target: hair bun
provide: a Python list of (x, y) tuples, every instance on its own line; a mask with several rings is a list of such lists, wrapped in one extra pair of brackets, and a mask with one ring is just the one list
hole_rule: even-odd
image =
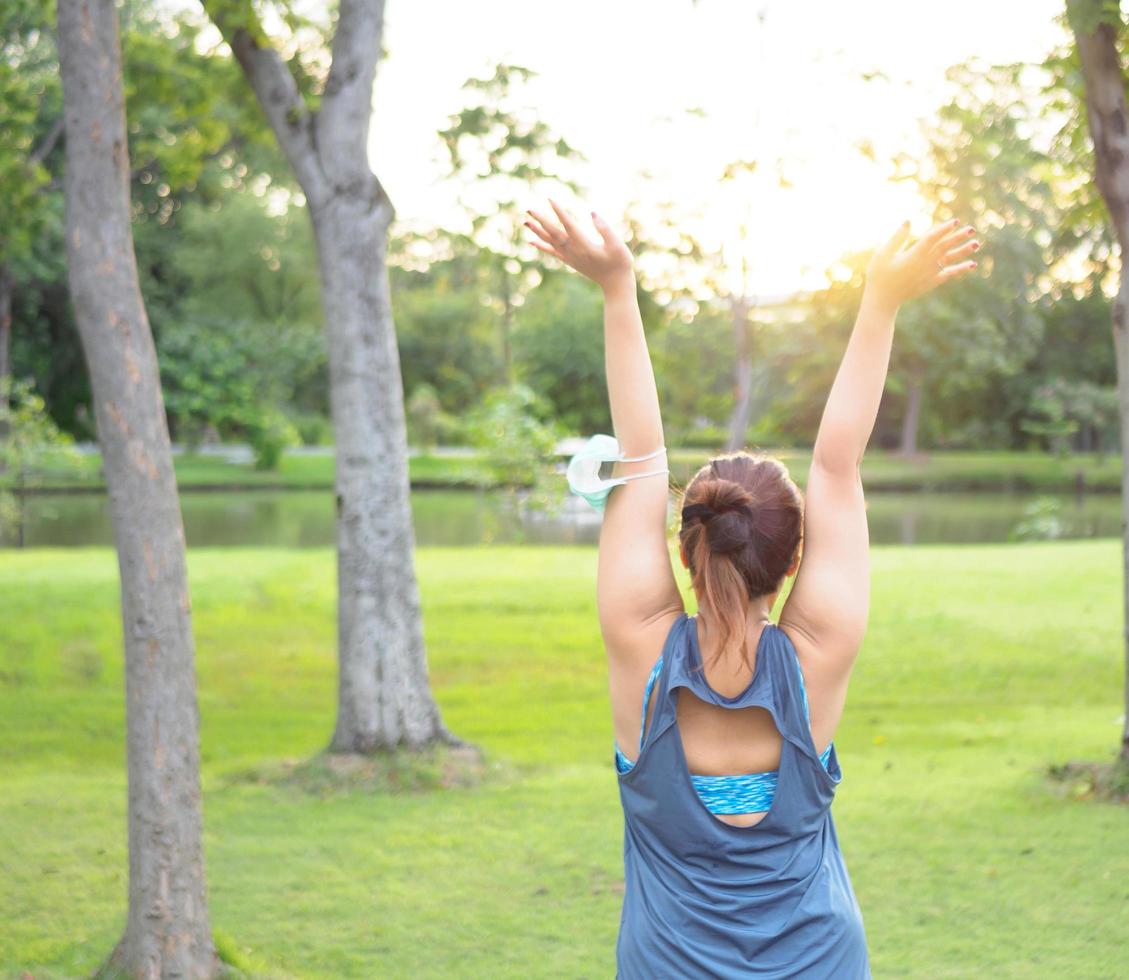
[(702, 503), (695, 503), (683, 507), (681, 512), (682, 520), (684, 524), (694, 519), (698, 519), (704, 524), (717, 515), (717, 512), (707, 505)]
[(710, 481), (705, 488), (700, 501), (713, 511), (718, 516), (736, 511), (748, 514), (754, 503), (754, 498), (747, 488), (735, 481), (723, 478)]

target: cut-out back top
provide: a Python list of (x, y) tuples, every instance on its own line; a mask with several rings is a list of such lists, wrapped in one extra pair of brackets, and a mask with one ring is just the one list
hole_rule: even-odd
[[(778, 769), (760, 772), (730, 775), (710, 775), (690, 774), (694, 789), (711, 812), (721, 814), (738, 814), (767, 811), (771, 807), (778, 777)], [(639, 744), (641, 752), (649, 699), (654, 682), (663, 665), (663, 657), (661, 653), (647, 680), (643, 700)], [(615, 743), (615, 762), (617, 770), (621, 774), (631, 770), (636, 764), (625, 757), (619, 746)], [(804, 714), (810, 725), (809, 706), (798, 656), (794, 660), (803, 699)], [(832, 747), (830, 743), (819, 757), (824, 767), (828, 767)], [(763, 629), (779, 628), (769, 622)]]
[[(617, 776), (624, 817), (624, 896), (616, 949), (616, 980), (695, 977), (819, 980), (871, 980), (864, 924), (839, 844), (830, 805), (843, 775), (833, 742), (824, 765), (813, 742), (795, 649), (785, 631), (774, 624), (766, 625), (758, 642), (752, 679), (745, 690), (732, 699), (715, 692), (706, 680), (698, 643), (696, 619), (682, 613), (674, 622), (662, 649), (662, 668), (654, 674), (652, 714), (635, 765)], [(757, 824), (736, 826), (716, 817), (695, 790), (677, 722), (677, 696), (686, 687), (700, 700), (727, 708), (764, 707), (783, 737), (772, 802)]]

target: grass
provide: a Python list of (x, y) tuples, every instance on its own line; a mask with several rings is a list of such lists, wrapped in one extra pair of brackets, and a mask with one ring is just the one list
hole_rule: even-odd
[[(1120, 456), (1083, 453), (1062, 457), (1040, 452), (930, 452), (909, 458), (873, 449), (866, 452), (861, 473), (868, 490), (933, 490), (1074, 492), (1080, 484), (1090, 492), (1118, 493), (1121, 486)], [(332, 489), (335, 463), (332, 456), (285, 455), (277, 471), (257, 471), (251, 463), (232, 463), (208, 455), (178, 455), (173, 462), (181, 489), (229, 488)], [(413, 486), (454, 487), (489, 482), (474, 457), (421, 455), (409, 458), (409, 473)], [(55, 489), (103, 489), (100, 456), (83, 456), (77, 469), (70, 470), (46, 459), (35, 482), (38, 486)], [(670, 452), (671, 479), (683, 486), (711, 454), (708, 450), (675, 449)], [(801, 487), (805, 483), (810, 463), (810, 450), (752, 446), (782, 458)], [(0, 487), (12, 486), (13, 476), (0, 476)]]
[[(431, 683), (449, 728), (483, 748), (489, 775), (475, 784), (389, 794), (362, 772), (344, 790), (312, 761), (332, 731), (334, 690), (334, 559), (330, 550), (193, 550), (189, 555), (198, 669), (210, 915), (224, 954), (254, 976), (286, 978), (606, 978), (614, 975), (614, 947), (622, 898), (622, 818), (614, 773), (606, 672), (594, 604), (594, 548), (421, 548), (418, 555)], [(1129, 812), (1095, 796), (1085, 781), (1055, 778), (1071, 760), (1110, 761), (1119, 740), (1123, 682), (1119, 541), (872, 549), (872, 617), (836, 740), (844, 773), (832, 812), (866, 925), (876, 978), (1112, 978), (1125, 975), (1129, 909)], [(109, 549), (0, 552), (0, 977), (85, 977), (109, 953), (124, 923), (127, 876), (121, 643), (115, 557)]]

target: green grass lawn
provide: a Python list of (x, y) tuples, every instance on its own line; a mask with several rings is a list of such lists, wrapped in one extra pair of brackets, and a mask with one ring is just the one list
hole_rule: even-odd
[[(334, 691), (334, 563), (331, 551), (202, 550), (189, 553), (199, 678), (207, 865), (211, 919), (223, 948), (259, 976), (315, 978), (611, 978), (622, 893), (622, 819), (614, 770), (607, 678), (594, 604), (595, 549), (576, 547), (423, 548), (418, 554), (431, 682), (449, 728), (484, 747), (496, 777), (477, 787), (395, 794), (361, 791), (324, 795), (244, 775), (320, 751), (332, 732)], [(1123, 710), (1119, 542), (1099, 540), (993, 546), (874, 548), (871, 620), (836, 741), (844, 774), (832, 812), (865, 921), (875, 978), (1116, 978), (1129, 974), (1129, 811), (1045, 778), (1046, 766), (1077, 758), (1112, 760)], [(108, 954), (124, 923), (127, 873), (121, 645), (115, 557), (100, 550), (0, 552), (0, 976), (42, 979), (84, 976)]]
[[(1087, 491), (1119, 492), (1121, 484), (1120, 456), (1086, 453), (1060, 458), (1043, 452), (931, 452), (910, 460), (889, 452), (870, 449), (863, 460), (862, 475), (868, 490), (935, 490), (1073, 492), (1080, 477)], [(181, 489), (216, 487), (281, 488), (332, 488), (334, 479), (333, 456), (288, 455), (284, 456), (277, 471), (257, 471), (251, 463), (237, 464), (204, 455), (180, 455), (173, 461)], [(409, 475), (415, 486), (463, 486), (488, 478), (474, 457), (422, 455), (409, 458)], [(77, 469), (67, 469), (46, 459), (34, 485), (58, 488), (103, 487), (100, 456), (83, 457)], [(671, 479), (682, 486), (711, 455), (708, 450), (672, 449), (670, 453)], [(753, 446), (783, 459), (796, 482), (804, 486), (810, 464), (810, 450)], [(13, 485), (12, 476), (0, 476), (0, 487)]]

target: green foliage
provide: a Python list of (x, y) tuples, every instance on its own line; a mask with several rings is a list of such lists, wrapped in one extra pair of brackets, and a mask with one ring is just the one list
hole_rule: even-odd
[(43, 0), (15, 0), (4, 5), (0, 18), (0, 108), (4, 122), (0, 129), (0, 214), (0, 263), (26, 255), (50, 218), (50, 196), (47, 191), (52, 177), (47, 158), (60, 141), (61, 93), (51, 26), (51, 5)]
[(291, 420), (303, 446), (327, 446), (333, 444), (333, 428), (331, 420), (321, 413), (309, 412), (297, 412), (291, 414)]
[(248, 439), (262, 468), (275, 468), (283, 448), (301, 442), (299, 434), (280, 409), (278, 362), (271, 359), (279, 341), (271, 326), (254, 322), (197, 320), (166, 326), (158, 353), (167, 410), (175, 437), (194, 449), (212, 428), (222, 437)]
[(1039, 386), (1032, 395), (1029, 416), (1021, 420), (1020, 427), (1024, 432), (1046, 439), (1048, 448), (1060, 456), (1066, 456), (1068, 449), (1067, 438), (1087, 424), (1100, 431), (1116, 426), (1118, 417), (1118, 402), (1116, 389), (1112, 386), (1102, 387), (1085, 380), (1071, 380), (1057, 377)]
[(216, 53), (211, 23), (191, 8), (179, 9), (175, 16), (140, 4), (125, 21), (123, 81), (133, 177), (132, 197), (135, 220), (167, 223), (184, 200), (219, 201), (233, 191), (262, 187), (269, 181), (276, 187), (293, 187), (293, 179), (267, 124), (233, 57)]
[(421, 449), (432, 449), (437, 445), (442, 408), (436, 389), (427, 383), (420, 383), (413, 391), (406, 404), (408, 436), (412, 444)]
[(44, 483), (42, 460), (49, 455), (52, 470), (56, 473), (78, 472), (81, 467), (81, 459), (73, 446), (73, 440), (56, 426), (47, 411), (44, 399), (37, 393), (29, 380), (0, 377), (0, 477), (0, 539), (13, 537), (22, 545), (24, 517), (22, 493), (16, 492), (33, 488)]
[(522, 382), (546, 400), (563, 428), (574, 433), (609, 432), (610, 420), (604, 358), (603, 301), (598, 287), (576, 275), (562, 274), (548, 277), (517, 311), (513, 341), (516, 370)]
[[(1117, 36), (1115, 44), (1119, 51), (1124, 51), (1129, 41), (1129, 28), (1121, 14), (1118, 0), (1071, 0), (1054, 20), (1062, 29), (1061, 41), (1048, 53), (1041, 64), (1043, 82), (1039, 93), (1045, 104), (1043, 118), (1061, 121), (1051, 138), (1051, 152), (1055, 167), (1055, 184), (1061, 214), (1054, 231), (1056, 244), (1062, 250), (1073, 250), (1095, 279), (1102, 280), (1113, 273), (1115, 266), (1115, 236), (1106, 206), (1093, 178), (1094, 170), (1093, 148), (1087, 119), (1085, 86), (1075, 33), (1087, 33), (1102, 20), (1113, 25)], [(1062, 289), (1051, 283), (1051, 292), (1058, 296)]]
[(292, 207), (280, 214), (269, 214), (267, 201), (251, 192), (230, 194), (221, 206), (188, 201), (170, 226), (138, 229), (139, 255), (143, 256), (142, 280), (154, 327), (170, 425), (178, 438), (194, 446), (210, 427), (222, 436), (254, 438), (270, 457), (280, 437), (299, 439), (267, 411), (268, 406), (286, 406), (307, 418), (328, 413), (325, 351), (317, 276), (309, 227), (304, 210)]
[(1062, 505), (1057, 498), (1049, 496), (1040, 496), (1024, 507), (1024, 518), (1014, 526), (1009, 534), (1009, 540), (1014, 541), (1037, 540), (1053, 540), (1061, 537), (1064, 530), (1061, 514)]
[(1097, 30), (1101, 25), (1106, 24), (1118, 31), (1124, 29), (1125, 23), (1121, 10), (1120, 0), (1067, 0), (1065, 10), (1069, 24), (1076, 34), (1089, 34)]
[(455, 251), (472, 253), (482, 265), (481, 296), (499, 317), (501, 367), (507, 384), (514, 380), (513, 362), (509, 354), (512, 313), (537, 280), (545, 255), (524, 242), (527, 234), (521, 219), (531, 200), (544, 200), (550, 195), (559, 198), (562, 187), (578, 191), (578, 184), (566, 175), (569, 165), (586, 158), (563, 138), (554, 135), (535, 107), (519, 104), (514, 84), (526, 81), (537, 73), (520, 66), (497, 63), (491, 77), (469, 79), (462, 88), (471, 93), (470, 104), (449, 119), (449, 126), (438, 133), (448, 153), (449, 173), (464, 185), (459, 199), (470, 221), (471, 233), (450, 235)]
[(545, 488), (546, 463), (563, 434), (559, 425), (551, 419), (551, 406), (527, 386), (519, 383), (509, 387), (499, 387), (488, 391), (481, 403), (470, 412), (466, 421), (466, 430), (470, 443), (482, 452), (481, 463), (492, 481), (511, 487), (532, 487), (535, 493)]
[(254, 453), (256, 470), (277, 470), (285, 449), (301, 442), (299, 434), (293, 424), (278, 410), (270, 406), (255, 405), (242, 422), (243, 432)]
[(393, 308), (404, 390), (410, 392), (421, 384), (431, 385), (438, 393), (447, 412), (462, 413), (477, 403), (498, 376), (500, 363), (496, 339), (496, 319), (481, 299), (481, 266), (472, 254), (461, 254), (431, 264), (426, 270), (416, 271), (393, 266), (390, 270)]

